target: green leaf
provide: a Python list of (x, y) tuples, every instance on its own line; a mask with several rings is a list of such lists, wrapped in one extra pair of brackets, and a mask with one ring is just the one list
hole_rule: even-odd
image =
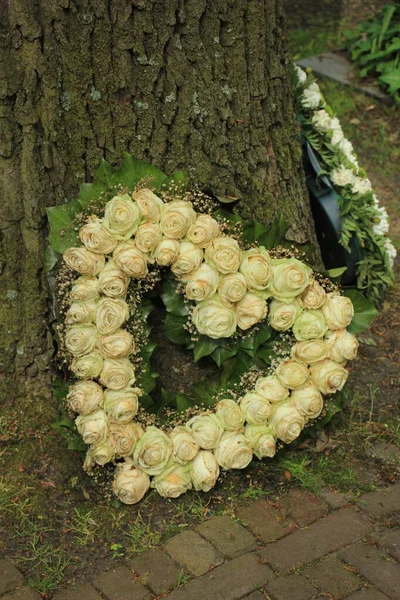
[(245, 242), (252, 243), (260, 240), (260, 238), (268, 232), (268, 229), (260, 223), (251, 221), (243, 221), (243, 238)]
[(185, 317), (174, 315), (168, 312), (164, 324), (164, 332), (167, 338), (173, 342), (179, 344), (185, 344), (190, 343), (191, 340), (188, 331), (184, 329), (184, 325), (186, 324), (187, 318)]
[(145, 161), (136, 159), (129, 154), (125, 153), (123, 161), (119, 169), (114, 172), (110, 180), (110, 186), (114, 186), (120, 184), (127, 187), (131, 191), (133, 191), (138, 182), (144, 179), (148, 180), (148, 185), (155, 190), (159, 190), (166, 179), (166, 175), (161, 170)]
[(55, 252), (51, 246), (47, 246), (45, 250), (44, 257), (44, 264), (45, 272), (47, 273), (51, 272), (54, 267), (57, 263), (60, 257), (59, 253)]
[(221, 208), (220, 208), (213, 213), (213, 217), (217, 219), (218, 220), (225, 219), (233, 224), (240, 222), (242, 219), (240, 216), (225, 209)]
[(348, 387), (344, 387), (340, 392), (336, 392), (326, 403), (327, 409), (326, 415), (315, 423), (315, 429), (319, 430), (323, 429), (332, 419), (334, 415), (343, 410), (349, 395)]
[(282, 242), (287, 231), (288, 227), (286, 220), (283, 214), (284, 213), (280, 213), (277, 220), (268, 227), (267, 231), (260, 236), (257, 241), (259, 245), (263, 246), (267, 249), (271, 249), (278, 245)]
[(379, 315), (379, 311), (374, 306), (362, 293), (354, 289), (348, 289), (344, 291), (344, 295), (350, 298), (354, 307), (354, 316), (350, 325), (347, 329), (352, 333), (357, 333), (363, 331), (368, 328), (369, 324)]
[(338, 268), (330, 269), (325, 271), (324, 274), (333, 279), (336, 278), (340, 277), (347, 269), (347, 267), (340, 267), (342, 268)]
[(227, 349), (220, 346), (215, 349), (211, 355), (211, 357), (216, 363), (218, 367), (221, 367), (226, 360), (236, 355), (237, 354), (237, 350), (233, 349)]
[(184, 300), (184, 295), (177, 293), (177, 281), (174, 279), (165, 279), (163, 280), (161, 296), (167, 311), (172, 314), (178, 316), (187, 316), (188, 312)]
[(387, 73), (382, 74), (379, 78), (379, 80), (385, 83), (389, 86), (389, 94), (395, 94), (400, 88), (400, 67), (396, 69)]
[(144, 394), (149, 394), (156, 386), (156, 379), (159, 375), (156, 373), (151, 371), (149, 363), (145, 369), (138, 378), (137, 385), (143, 390)]
[(176, 397), (176, 408), (178, 412), (182, 412), (193, 406), (193, 403), (190, 398), (182, 394), (177, 394)]
[(216, 196), (217, 199), (220, 203), (225, 204), (230, 204), (237, 201), (238, 199), (235, 197)]
[(93, 199), (98, 199), (102, 192), (108, 191), (114, 170), (103, 158), (92, 183), (85, 183), (81, 184), (78, 196), (78, 200), (84, 210), (88, 206)]
[(211, 406), (215, 403), (215, 397), (221, 389), (221, 369), (214, 374), (203, 378), (198, 382), (193, 385), (191, 389), (191, 397), (193, 401), (193, 404), (203, 404), (207, 408)]
[(254, 350), (256, 353), (260, 345), (264, 344), (267, 340), (269, 340), (273, 332), (273, 330), (271, 326), (265, 323), (264, 323), (260, 325), (259, 329), (255, 335), (254, 338)]
[(162, 186), (162, 191), (167, 191), (174, 192), (176, 191), (179, 195), (179, 192), (183, 192), (187, 190), (189, 185), (189, 176), (187, 171), (177, 171), (169, 176), (163, 181)]
[(59, 206), (45, 208), (50, 226), (50, 231), (48, 239), (50, 247), (57, 253), (62, 254), (67, 248), (75, 246), (79, 242), (79, 238), (74, 221), (76, 214), (80, 212), (82, 208), (78, 200), (74, 199), (67, 203)]
[(215, 340), (204, 335), (200, 335), (198, 341), (195, 342), (193, 350), (195, 363), (197, 362), (203, 357), (211, 355), (215, 349), (219, 346), (221, 340)]

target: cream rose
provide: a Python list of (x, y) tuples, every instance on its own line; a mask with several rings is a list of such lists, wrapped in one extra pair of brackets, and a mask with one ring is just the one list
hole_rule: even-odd
[(86, 444), (97, 444), (104, 441), (106, 439), (108, 430), (108, 418), (104, 410), (100, 409), (90, 414), (78, 416), (75, 420), (78, 431)]
[(190, 430), (195, 440), (202, 449), (212, 449), (218, 446), (223, 432), (223, 427), (219, 419), (213, 414), (203, 413), (205, 414), (200, 414), (192, 418), (187, 422), (187, 426)]
[(311, 365), (328, 357), (328, 350), (325, 343), (322, 339), (312, 339), (297, 342), (291, 349), (291, 355), (293, 359)]
[(65, 318), (65, 322), (68, 326), (76, 324), (88, 324), (94, 321), (96, 317), (97, 303), (94, 301), (87, 300), (89, 301), (74, 301), (70, 306), (66, 314)]
[(329, 329), (334, 330), (343, 329), (349, 326), (354, 315), (354, 308), (350, 298), (338, 295), (335, 292), (328, 295), (327, 301), (325, 303), (322, 308), (323, 313)]
[(100, 337), (97, 344), (98, 350), (104, 358), (121, 358), (129, 356), (133, 352), (135, 347), (133, 337), (127, 330), (119, 329), (110, 335)]
[(244, 435), (242, 433), (235, 431), (228, 431), (223, 434), (218, 447), (214, 451), (214, 453), (219, 465), (225, 470), (232, 469), (244, 469), (251, 462), (253, 455), (252, 449)]
[(253, 248), (243, 253), (243, 255), (240, 266), (240, 271), (245, 277), (248, 283), (249, 288), (253, 289), (262, 290), (266, 289), (271, 278), (272, 272), (270, 255), (263, 246), (257, 248)]
[(67, 266), (72, 269), (83, 275), (92, 276), (96, 275), (104, 268), (105, 264), (104, 256), (91, 252), (84, 247), (75, 248), (70, 246), (63, 254), (63, 259)]
[(97, 464), (103, 466), (108, 463), (114, 460), (115, 456), (115, 451), (107, 440), (94, 445), (90, 447), (89, 452), (93, 461)]
[(160, 230), (158, 225), (151, 223), (145, 223), (140, 225), (135, 235), (135, 242), (138, 249), (145, 253), (149, 253), (153, 251), (158, 245), (162, 238), (162, 234)]
[(148, 221), (155, 223), (159, 221), (161, 216), (161, 212), (164, 206), (162, 199), (160, 198), (149, 189), (145, 188), (140, 190), (139, 190), (132, 193), (132, 198), (137, 204), (142, 213)]
[(74, 384), (69, 390), (66, 400), (68, 407), (73, 411), (82, 415), (86, 415), (94, 412), (102, 407), (104, 399), (103, 389), (94, 381), (81, 381)]
[(245, 426), (244, 436), (248, 441), (252, 448), (253, 452), (257, 458), (262, 459), (265, 457), (272, 458), (276, 453), (276, 437), (273, 429), (267, 425), (255, 425), (249, 424)]
[(118, 242), (112, 234), (102, 225), (102, 221), (98, 218), (91, 220), (80, 229), (79, 236), (86, 248), (92, 252), (102, 254), (109, 254), (114, 250)]
[(323, 407), (323, 399), (321, 394), (318, 389), (311, 385), (306, 386), (293, 391), (290, 399), (293, 405), (300, 414), (307, 420), (316, 418), (321, 414)]
[(276, 370), (276, 375), (284, 386), (290, 389), (295, 389), (302, 386), (307, 380), (309, 376), (309, 372), (307, 366), (302, 363), (297, 362), (292, 360), (287, 360), (280, 363)]
[(253, 392), (249, 392), (244, 395), (240, 401), (240, 407), (244, 414), (247, 422), (251, 424), (265, 424), (267, 421), (271, 413), (271, 403), (264, 396), (259, 393)]
[(173, 456), (176, 462), (183, 465), (194, 459), (194, 457), (198, 454), (200, 447), (191, 433), (188, 427), (182, 426), (178, 426), (173, 429), (169, 435), (173, 445)]
[(172, 454), (173, 445), (171, 439), (161, 430), (153, 426), (149, 426), (143, 435), (136, 445), (133, 456), (135, 464), (143, 471), (150, 475), (158, 475), (164, 470)]
[(200, 268), (203, 258), (203, 250), (190, 242), (185, 241), (180, 244), (180, 249), (179, 256), (173, 264), (171, 268), (172, 271), (178, 278), (183, 279), (190, 274)]
[(242, 273), (231, 273), (233, 274), (228, 274), (222, 277), (221, 282), (218, 288), (218, 293), (222, 301), (228, 303), (236, 303), (240, 301), (244, 296), (247, 290), (247, 281)]
[(113, 197), (106, 205), (105, 210), (103, 224), (117, 240), (127, 240), (135, 233), (142, 219), (142, 214), (138, 205), (132, 201), (127, 193)]
[(101, 292), (105, 295), (110, 297), (125, 296), (128, 288), (129, 279), (126, 273), (116, 265), (114, 261), (109, 260), (104, 268), (99, 275), (99, 287)]
[(69, 297), (71, 301), (79, 301), (81, 302), (91, 300), (97, 300), (99, 296), (99, 282), (97, 277), (89, 277), (83, 276), (76, 279), (71, 289)]
[(95, 346), (97, 338), (97, 328), (91, 324), (85, 324), (81, 325), (76, 325), (66, 330), (65, 337), (65, 347), (74, 357), (79, 357), (89, 353)]
[(162, 232), (166, 237), (174, 239), (180, 239), (184, 237), (190, 226), (196, 221), (196, 212), (193, 210), (192, 203), (180, 200), (176, 200), (165, 204), (162, 210), (160, 224), (160, 228)]
[(233, 273), (238, 271), (242, 254), (239, 246), (236, 240), (227, 236), (219, 236), (210, 242), (205, 251), (205, 261), (221, 273), (224, 274)]
[(237, 318), (235, 312), (230, 308), (223, 304), (220, 299), (214, 297), (198, 304), (194, 309), (192, 315), (192, 321), (199, 333), (207, 336), (213, 339), (217, 339), (225, 337), (230, 337), (235, 333), (237, 325)]
[(303, 292), (300, 297), (300, 301), (303, 307), (309, 309), (318, 309), (325, 303), (326, 299), (326, 293), (323, 287), (316, 281), (312, 280), (309, 286)]
[(202, 248), (205, 248), (212, 240), (218, 236), (220, 229), (218, 222), (210, 215), (199, 215), (194, 223), (189, 228), (187, 234), (187, 238), (193, 243)]
[(121, 424), (130, 422), (136, 415), (138, 411), (139, 401), (138, 392), (140, 391), (136, 388), (126, 388), (119, 391), (106, 390), (104, 394), (104, 405), (103, 407), (105, 411), (109, 416), (111, 422), (115, 422)]
[(325, 395), (334, 393), (343, 389), (348, 376), (348, 371), (332, 360), (327, 359), (322, 361), (311, 367), (311, 380), (321, 393)]
[(328, 327), (323, 314), (320, 310), (305, 310), (296, 318), (293, 328), (293, 333), (296, 339), (300, 341), (314, 339), (318, 339), (323, 337), (327, 331)]
[(204, 449), (198, 453), (191, 464), (190, 474), (194, 489), (197, 491), (209, 492), (212, 487), (214, 487), (218, 478), (220, 471), (218, 463), (213, 453)]
[(204, 262), (198, 269), (191, 274), (186, 286), (186, 297), (199, 303), (209, 298), (215, 294), (219, 283), (219, 273)]
[(130, 276), (134, 278), (139, 279), (146, 277), (148, 273), (148, 259), (147, 255), (137, 248), (135, 243), (132, 239), (119, 244), (114, 251), (113, 256), (114, 261), (117, 266)]
[(216, 416), (220, 421), (224, 429), (230, 431), (238, 430), (242, 429), (245, 421), (245, 416), (237, 402), (231, 399), (222, 399), (216, 404), (215, 408)]
[(275, 259), (271, 261), (273, 266), (273, 276), (269, 287), (271, 294), (275, 299), (285, 303), (290, 303), (294, 298), (298, 296), (306, 289), (310, 282), (310, 277), (312, 269), (300, 261), (294, 258), (287, 259)]
[(161, 496), (169, 498), (176, 498), (192, 488), (192, 483), (190, 475), (190, 465), (184, 466), (180, 464), (173, 463), (172, 465), (168, 466), (158, 475), (153, 478), (151, 482), (151, 487), (155, 488)]
[(144, 434), (142, 427), (137, 422), (130, 422), (128, 423), (111, 423), (109, 427), (109, 437), (108, 437), (110, 444), (113, 448), (118, 456), (119, 457), (124, 457), (132, 455), (133, 449), (136, 448), (137, 444)]
[(296, 298), (292, 303), (288, 304), (283, 303), (273, 299), (269, 307), (269, 323), (276, 331), (286, 331), (292, 328), (296, 318), (298, 317), (302, 310), (299, 302)]
[(78, 379), (90, 379), (97, 378), (100, 374), (103, 367), (103, 359), (99, 353), (92, 352), (83, 356), (74, 358), (71, 364), (71, 370), (75, 375)]
[(247, 292), (242, 299), (235, 306), (237, 320), (237, 324), (241, 330), (246, 330), (266, 317), (268, 310), (268, 306), (265, 300), (249, 292)]
[(255, 391), (262, 396), (271, 402), (281, 402), (285, 400), (289, 395), (289, 390), (285, 387), (282, 384), (276, 375), (270, 375), (270, 376), (258, 378), (255, 385)]
[(348, 360), (353, 360), (356, 358), (359, 344), (357, 338), (345, 329), (339, 330), (333, 332), (325, 338), (325, 342), (329, 356), (334, 362), (342, 363)]
[(160, 241), (153, 253), (153, 256), (157, 264), (161, 266), (168, 266), (174, 263), (177, 258), (178, 258), (180, 250), (180, 244), (177, 240), (169, 239), (164, 238)]
[(109, 335), (117, 331), (129, 317), (129, 309), (128, 305), (124, 300), (117, 298), (103, 298), (98, 305), (96, 315), (96, 323), (98, 331), (102, 335)]
[(117, 359), (105, 358), (102, 370), (100, 374), (100, 383), (112, 390), (121, 390), (133, 384), (136, 380), (134, 368), (128, 358), (123, 358)]
[(285, 443), (288, 444), (295, 440), (300, 434), (305, 425), (305, 420), (297, 410), (292, 406), (290, 402), (286, 401), (287, 402), (274, 406), (270, 421), (270, 425), (279, 439)]
[(113, 484), (113, 492), (120, 501), (128, 505), (132, 505), (137, 503), (144, 497), (150, 486), (150, 479), (147, 474), (134, 467), (133, 462), (127, 460), (124, 464), (118, 465)]

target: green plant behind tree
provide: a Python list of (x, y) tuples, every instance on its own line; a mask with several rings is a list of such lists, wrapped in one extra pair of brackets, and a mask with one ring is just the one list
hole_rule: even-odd
[(400, 3), (385, 5), (382, 10), (374, 19), (360, 25), (355, 32), (349, 32), (345, 34), (348, 39), (347, 47), (350, 52), (352, 60), (360, 66), (360, 76), (364, 78), (371, 74), (377, 76), (381, 86), (389, 92), (394, 98), (396, 103), (400, 104)]

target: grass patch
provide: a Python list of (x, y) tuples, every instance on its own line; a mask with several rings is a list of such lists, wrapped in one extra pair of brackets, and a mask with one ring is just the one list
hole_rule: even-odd
[(129, 555), (136, 555), (145, 552), (145, 551), (158, 546), (161, 542), (161, 535), (160, 531), (157, 531), (152, 524), (150, 519), (146, 520), (143, 518), (141, 513), (139, 510), (135, 522), (129, 525), (125, 534), (126, 542), (126, 553)]

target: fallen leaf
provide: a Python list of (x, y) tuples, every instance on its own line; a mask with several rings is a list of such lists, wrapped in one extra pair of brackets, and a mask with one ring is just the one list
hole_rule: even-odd
[(365, 111), (370, 111), (375, 109), (376, 107), (376, 105), (374, 104), (370, 104), (372, 105), (368, 105), (365, 109)]
[(289, 472), (291, 471), (285, 470), (284, 473), (285, 478), (289, 480), (292, 478), (292, 474)]
[(350, 122), (350, 123), (355, 124), (359, 124), (360, 122), (361, 121), (357, 118), (355, 117), (351, 119)]

